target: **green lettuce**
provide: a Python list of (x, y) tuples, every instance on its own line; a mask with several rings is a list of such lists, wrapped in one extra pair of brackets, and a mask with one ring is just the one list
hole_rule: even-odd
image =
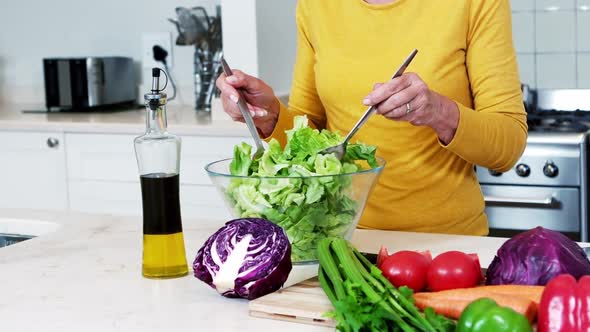
[(296, 116), (292, 129), (286, 131), (287, 143), (283, 149), (277, 140), (272, 139), (263, 155), (257, 160), (251, 160), (252, 147), (245, 142), (234, 147), (234, 157), (230, 165), (230, 174), (250, 177), (232, 179), (226, 190), (226, 195), (240, 217), (263, 217), (284, 228), (292, 244), (292, 261), (315, 261), (317, 243), (322, 238), (334, 236), (345, 236), (349, 231), (359, 207), (351, 195), (352, 176), (343, 174), (353, 173), (365, 168), (378, 166), (375, 147), (363, 144), (349, 144), (342, 162), (332, 154), (318, 154), (321, 150), (340, 143), (344, 139), (339, 134), (331, 131), (314, 129), (309, 126), (307, 116)]

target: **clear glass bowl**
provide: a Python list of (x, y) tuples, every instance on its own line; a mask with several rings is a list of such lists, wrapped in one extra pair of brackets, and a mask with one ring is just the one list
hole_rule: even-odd
[(284, 228), (292, 245), (292, 262), (296, 264), (317, 263), (316, 249), (318, 240), (329, 236), (340, 237), (350, 240), (365, 207), (368, 198), (384, 167), (385, 163), (383, 159), (378, 158), (378, 167), (346, 174), (298, 177), (270, 177), (236, 176), (230, 174), (229, 168), (232, 158), (213, 162), (205, 166), (207, 173), (223, 197), (227, 207), (235, 218), (262, 217)]

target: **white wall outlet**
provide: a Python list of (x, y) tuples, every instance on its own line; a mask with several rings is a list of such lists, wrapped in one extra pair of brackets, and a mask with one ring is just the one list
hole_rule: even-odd
[(169, 68), (173, 68), (172, 43), (172, 38), (170, 32), (159, 32), (157, 33), (146, 33), (142, 35), (142, 67), (145, 68), (159, 67), (163, 68), (163, 64), (158, 62), (154, 59), (153, 50), (154, 45), (158, 45), (164, 49), (168, 54), (166, 58), (166, 62)]

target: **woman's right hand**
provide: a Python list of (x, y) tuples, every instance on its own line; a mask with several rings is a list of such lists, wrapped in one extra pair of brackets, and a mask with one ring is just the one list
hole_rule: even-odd
[(280, 104), (271, 87), (261, 80), (255, 77), (246, 74), (239, 70), (233, 70), (233, 75), (228, 77), (222, 73), (216, 81), (216, 86), (220, 89), (222, 102), (224, 111), (235, 121), (244, 122), (244, 119), (237, 105), (238, 97), (238, 93), (236, 89), (240, 88), (247, 104), (256, 126), (264, 137), (269, 136), (273, 131), (277, 121), (280, 108)]

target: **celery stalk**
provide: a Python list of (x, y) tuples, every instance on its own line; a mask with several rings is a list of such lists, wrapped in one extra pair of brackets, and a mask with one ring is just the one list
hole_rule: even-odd
[(341, 265), (347, 276), (353, 283), (358, 284), (363, 292), (371, 302), (379, 305), (391, 314), (392, 318), (404, 332), (415, 332), (415, 330), (399, 316), (397, 312), (384, 300), (383, 296), (376, 291), (367, 281), (365, 277), (369, 275), (368, 274), (365, 269), (359, 269), (355, 262), (356, 259), (348, 246), (348, 242), (343, 239), (337, 238), (332, 241), (331, 246), (334, 252), (340, 261)]

